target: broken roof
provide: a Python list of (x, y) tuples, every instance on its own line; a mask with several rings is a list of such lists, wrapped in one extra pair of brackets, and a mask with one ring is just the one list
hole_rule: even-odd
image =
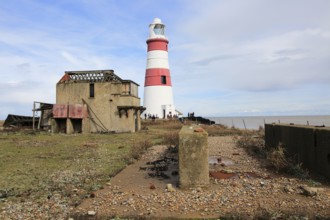
[(65, 73), (58, 83), (69, 82), (67, 81), (82, 82), (121, 82), (123, 81), (120, 77), (115, 74), (113, 70), (90, 70), (86, 71), (65, 71)]
[[(33, 122), (33, 117), (29, 116), (25, 116), (9, 114), (8, 115), (3, 125), (4, 127), (17, 126), (31, 126), (32, 128)], [(35, 119), (35, 123), (38, 123), (39, 117), (36, 117)]]

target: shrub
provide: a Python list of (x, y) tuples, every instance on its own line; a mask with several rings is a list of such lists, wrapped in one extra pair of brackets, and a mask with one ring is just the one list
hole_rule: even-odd
[(245, 149), (248, 153), (259, 157), (267, 160), (267, 162), (271, 168), (275, 169), (276, 171), (280, 171), (298, 178), (304, 179), (309, 178), (309, 173), (302, 168), (302, 164), (297, 162), (293, 157), (289, 157), (286, 153), (285, 146), (281, 143), (275, 148), (266, 150), (264, 139), (263, 132), (260, 128), (259, 131), (249, 132), (245, 132), (243, 136), (233, 137), (237, 147), (241, 147)]
[(291, 164), (287, 167), (287, 171), (285, 171), (289, 174), (301, 179), (306, 179), (310, 177), (310, 176), (308, 171), (303, 169), (302, 167), (302, 163), (299, 163), (295, 164)]
[(158, 119), (154, 121), (150, 120), (142, 120), (141, 124), (143, 128), (144, 127), (152, 127), (162, 129), (174, 130), (178, 130), (182, 128), (182, 124), (179, 120), (175, 119), (169, 120)]
[(148, 140), (143, 140), (145, 141), (141, 141), (133, 144), (130, 150), (130, 157), (135, 159), (139, 159), (141, 156), (142, 155), (144, 154), (146, 150), (152, 146), (152, 142), (151, 142)]
[(256, 155), (262, 157), (266, 157), (266, 153), (265, 144), (263, 136), (253, 135), (253, 133), (245, 133), (243, 136), (235, 137), (234, 140), (236, 142), (236, 146), (244, 148), (249, 154)]
[(267, 156), (268, 161), (269, 161), (271, 166), (277, 170), (277, 171), (285, 169), (289, 166), (289, 162), (285, 154), (285, 149), (283, 145), (281, 144), (280, 143), (277, 147), (271, 150), (270, 151)]
[(171, 146), (175, 147), (179, 145), (179, 132), (178, 132), (172, 131), (174, 132), (168, 132), (163, 135), (163, 144), (170, 146)]
[(234, 128), (228, 128), (227, 126), (219, 124), (215, 125), (201, 125), (202, 128), (207, 132), (209, 136), (221, 136), (236, 135), (240, 135), (244, 132), (242, 130)]
[(278, 171), (281, 171), (288, 174), (301, 179), (305, 179), (309, 178), (309, 174), (308, 171), (304, 170), (302, 167), (302, 163), (297, 162), (293, 157), (289, 157), (286, 153), (285, 147), (284, 145), (280, 143), (277, 147), (269, 151), (268, 154), (267, 158), (272, 168), (274, 168)]

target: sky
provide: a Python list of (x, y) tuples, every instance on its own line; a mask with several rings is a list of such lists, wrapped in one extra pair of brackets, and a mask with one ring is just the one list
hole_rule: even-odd
[(12, 0), (0, 2), (0, 119), (5, 119), (8, 114), (28, 115), (32, 116), (33, 101), (55, 103), (56, 84), (66, 71), (83, 70), (113, 69), (119, 77), (135, 81), (140, 85), (139, 90), (142, 106), (147, 50), (148, 25), (158, 16), (166, 26), (166, 35), (169, 40), (169, 62), (172, 81), (175, 107), (185, 115), (190, 112), (203, 116), (252, 116), (295, 115), (330, 115), (330, 0), (240, 0), (126, 0), (122, 1), (108, 0)]

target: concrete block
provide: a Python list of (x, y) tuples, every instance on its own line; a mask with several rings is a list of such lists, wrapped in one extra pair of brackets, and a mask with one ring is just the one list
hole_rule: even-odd
[(319, 129), (315, 129), (315, 133), (316, 137), (315, 142), (316, 148), (315, 146), (316, 150), (315, 170), (320, 174), (325, 176), (330, 179), (330, 128), (326, 129), (327, 128), (317, 128)]
[(272, 124), (265, 124), (265, 134), (268, 134), (266, 135), (265, 136), (265, 146), (268, 148), (272, 148), (276, 147), (275, 141), (274, 138), (274, 125)]
[(284, 146), (288, 154), (303, 164), (303, 167), (308, 169), (312, 173), (319, 174), (324, 176), (330, 179), (330, 127), (320, 128), (316, 128), (312, 126), (292, 125), (278, 124), (273, 125), (265, 126), (265, 136), (266, 144), (272, 147), (276, 147), (278, 143), (283, 143)]
[(283, 141), (282, 138), (282, 132), (281, 128), (277, 125), (275, 123), (274, 128), (274, 132), (273, 137), (274, 135), (274, 141), (273, 139), (274, 143), (274, 147), (276, 147), (280, 144), (279, 143)]
[(179, 134), (179, 186), (182, 188), (187, 188), (191, 187), (204, 186), (209, 183), (209, 169), (208, 158), (209, 154), (208, 149), (208, 134), (201, 127), (197, 126), (184, 126), (181, 130)]
[(300, 138), (298, 143), (296, 149), (299, 153), (300, 158), (299, 158), (302, 163), (304, 168), (308, 168), (310, 171), (314, 170), (315, 160), (315, 133), (313, 127), (307, 127), (303, 126), (305, 127), (299, 127), (298, 130), (299, 133), (301, 138)]

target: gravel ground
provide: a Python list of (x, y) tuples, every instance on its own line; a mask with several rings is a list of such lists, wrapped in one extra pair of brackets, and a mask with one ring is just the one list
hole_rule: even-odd
[[(182, 190), (177, 187), (178, 178), (172, 176), (168, 179), (151, 178), (148, 172), (140, 169), (145, 163), (157, 159), (165, 150), (165, 146), (155, 146), (138, 162), (128, 167), (111, 180), (103, 190), (95, 192), (95, 197), (88, 199), (80, 206), (72, 212), (73, 217), (85, 215), (89, 212), (99, 217), (140, 217), (153, 219), (158, 218), (209, 218), (232, 217), (254, 218), (258, 217), (279, 218), (285, 218), (292, 216), (308, 219), (321, 218), (330, 218), (330, 188), (324, 185), (312, 186), (314, 182), (310, 180), (301, 180), (291, 177), (287, 177), (272, 173), (265, 168), (261, 162), (247, 154), (242, 148), (236, 148), (232, 137), (209, 137), (209, 149), (211, 158), (220, 158), (226, 164), (210, 164), (210, 171), (219, 171), (234, 174), (233, 178), (225, 179), (217, 179), (211, 178), (210, 185), (204, 188), (194, 188)], [(172, 162), (170, 171), (176, 170), (177, 163)], [(166, 184), (172, 184), (174, 190), (168, 188)]]
[[(178, 177), (175, 173), (178, 168), (176, 155), (172, 153), (166, 153), (167, 157), (173, 159), (167, 164), (169, 169), (165, 172), (166, 178), (162, 176), (154, 176), (147, 163), (163, 158), (168, 147), (162, 146), (153, 146), (140, 160), (126, 168), (107, 183), (103, 189), (95, 192), (79, 206), (75, 208), (69, 206), (71, 198), (54, 195), (50, 198), (36, 201), (6, 202), (0, 212), (0, 219), (67, 219), (71, 217), (75, 219), (82, 219), (87, 216), (94, 217), (126, 217), (155, 219), (160, 218), (205, 218), (238, 217), (249, 219), (260, 217), (266, 217), (266, 219), (284, 219), (294, 215), (298, 219), (330, 219), (330, 187), (311, 180), (302, 180), (288, 176), (283, 176), (272, 172), (266, 169), (262, 162), (249, 155), (241, 148), (236, 147), (232, 137), (209, 137), (210, 171), (232, 174), (230, 179), (217, 179), (210, 177), (210, 183), (207, 187), (201, 188), (181, 189), (177, 187)], [(73, 188), (72, 197), (77, 192)], [(168, 187), (169, 183), (173, 187)]]

